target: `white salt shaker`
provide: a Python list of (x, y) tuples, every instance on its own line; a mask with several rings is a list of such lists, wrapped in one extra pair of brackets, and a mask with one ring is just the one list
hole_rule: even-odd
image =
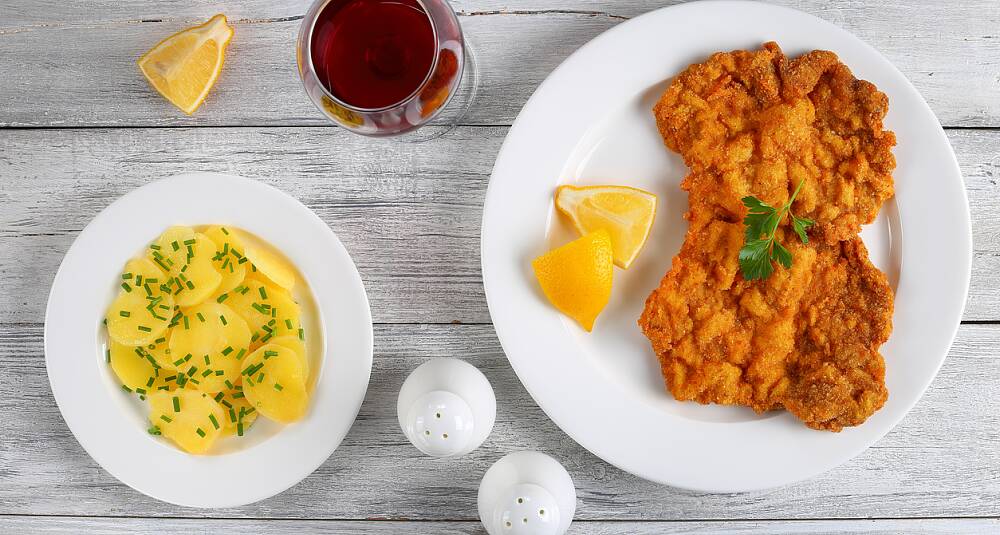
[(422, 364), (409, 375), (402, 385), (397, 402), (397, 412), (400, 425), (407, 438), (423, 453), (436, 457), (448, 457), (469, 453), (483, 443), (492, 430), (496, 416), (496, 401), (493, 389), (487, 379), (476, 367), (461, 360), (452, 358), (436, 358)]
[(509, 454), (500, 459), (487, 470), (480, 484), (478, 495), (479, 518), (490, 535), (561, 535), (567, 531), (575, 512), (576, 502), (575, 487), (569, 474), (561, 464), (550, 456), (534, 451), (523, 451)]

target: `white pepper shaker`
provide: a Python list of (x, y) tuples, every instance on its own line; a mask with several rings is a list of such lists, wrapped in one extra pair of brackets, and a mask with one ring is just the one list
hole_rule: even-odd
[(422, 364), (409, 375), (402, 385), (397, 402), (397, 412), (400, 425), (405, 435), (421, 452), (434, 457), (448, 457), (469, 453), (483, 443), (492, 430), (496, 416), (496, 401), (493, 389), (485, 376), (474, 366), (461, 360), (452, 358), (436, 358)]
[(487, 470), (480, 484), (478, 495), (479, 518), (490, 535), (562, 535), (567, 531), (575, 512), (576, 496), (575, 487), (569, 474), (561, 464), (550, 456), (534, 451), (523, 451), (509, 454), (500, 459)]

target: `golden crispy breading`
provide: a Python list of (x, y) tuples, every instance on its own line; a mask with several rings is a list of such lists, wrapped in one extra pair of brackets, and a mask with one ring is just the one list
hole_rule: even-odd
[[(881, 128), (888, 99), (870, 83), (856, 79), (832, 52), (814, 51), (789, 62), (775, 43), (766, 43), (761, 50), (713, 54), (706, 62), (690, 66), (672, 82), (653, 110), (666, 146), (680, 154), (691, 170), (681, 186), (689, 192), (689, 228), (684, 245), (657, 289), (649, 297), (639, 323), (658, 356), (668, 389), (679, 400), (746, 405), (759, 412), (784, 407), (813, 428), (833, 430), (862, 423), (885, 403), (884, 361), (878, 350), (890, 335), (893, 297), (885, 275), (871, 264), (859, 236), (860, 225), (873, 221), (883, 202), (893, 194), (894, 134)], [(799, 182), (804, 184), (792, 208), (796, 216), (814, 219), (810, 244), (803, 244), (783, 222), (776, 235), (795, 259), (790, 270), (779, 266), (767, 280), (745, 281), (739, 269), (738, 253), (744, 242), (742, 198), (751, 194), (776, 207), (784, 205)]]
[(766, 43), (761, 50), (713, 54), (708, 61), (688, 67), (671, 84), (653, 110), (666, 146), (682, 155), (691, 172), (681, 186), (691, 193), (690, 220), (711, 219), (721, 214), (733, 221), (744, 213), (740, 198), (751, 194), (776, 207), (785, 203), (799, 181), (805, 183), (792, 208), (796, 215), (816, 220), (814, 236), (831, 243), (857, 235), (861, 225), (873, 221), (884, 201), (893, 195), (892, 171), (896, 165), (890, 149), (895, 145), (894, 133), (882, 129), (882, 120), (888, 109), (887, 97), (867, 81), (857, 80), (831, 51), (814, 51), (789, 62), (775, 43)]
[(768, 280), (746, 282), (739, 271), (737, 254), (743, 243), (742, 224), (714, 221), (699, 229), (691, 228), (679, 255), (674, 258), (672, 268), (648, 299), (639, 324), (653, 345), (669, 390), (679, 400), (745, 405), (759, 412), (785, 407), (812, 428), (835, 430), (860, 423), (882, 406), (887, 396), (884, 381), (884, 363), (878, 349), (891, 333), (892, 294), (884, 274), (868, 262), (867, 253), (859, 237), (834, 244), (800, 244), (791, 232), (779, 231), (795, 260), (791, 269), (777, 269)]

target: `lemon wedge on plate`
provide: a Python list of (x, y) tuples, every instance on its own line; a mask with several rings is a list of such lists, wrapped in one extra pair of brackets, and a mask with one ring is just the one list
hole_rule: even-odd
[(532, 264), (536, 276), (546, 297), (557, 309), (578, 322), (588, 332), (592, 330), (595, 320), (610, 299), (613, 275), (612, 244), (610, 236), (607, 231), (602, 229), (584, 236), (574, 241), (555, 249), (535, 259)]
[(192, 114), (203, 102), (218, 78), (225, 60), (225, 52), (234, 32), (224, 15), (217, 14), (204, 24), (184, 30), (166, 38), (137, 60), (138, 66), (149, 82), (161, 95), (188, 115)]
[(626, 270), (638, 255), (647, 239), (655, 217), (657, 196), (641, 189), (623, 186), (581, 186), (563, 185), (556, 189), (555, 202), (558, 210), (568, 216), (581, 235), (586, 235), (597, 230), (604, 229), (610, 234), (614, 255), (614, 264)]

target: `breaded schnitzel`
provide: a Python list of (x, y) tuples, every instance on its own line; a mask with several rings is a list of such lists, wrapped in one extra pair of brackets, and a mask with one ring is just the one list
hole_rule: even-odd
[[(658, 288), (649, 297), (639, 323), (658, 356), (667, 387), (678, 400), (746, 405), (759, 412), (784, 407), (813, 428), (833, 430), (862, 423), (885, 403), (884, 361), (878, 350), (890, 335), (893, 297), (885, 275), (872, 265), (858, 235), (861, 225), (873, 221), (884, 201), (893, 195), (894, 135), (881, 127), (889, 102), (871, 83), (855, 79), (833, 52), (815, 51), (788, 61), (775, 43), (766, 43), (761, 50), (713, 54), (705, 63), (691, 65), (671, 83), (653, 110), (666, 147), (679, 153), (691, 169), (681, 186), (689, 192), (688, 231), (684, 245)], [(799, 182), (804, 184), (791, 209), (798, 216), (816, 220), (804, 245), (783, 222), (775, 236), (793, 254), (792, 268), (778, 267), (768, 279), (748, 281), (741, 275), (738, 258), (744, 239), (742, 198), (751, 194), (774, 207), (784, 205)]]
[(666, 383), (676, 399), (713, 403), (747, 405), (758, 412), (785, 407), (812, 428), (835, 430), (861, 423), (884, 403), (887, 393), (884, 384), (884, 360), (877, 350), (891, 332), (892, 293), (884, 274), (868, 261), (866, 249), (859, 238), (828, 244), (801, 244), (788, 232), (784, 239), (795, 260), (791, 269), (779, 269), (767, 280), (747, 282), (740, 273), (737, 254), (744, 240), (742, 224), (713, 221), (703, 227), (691, 229), (668, 274), (648, 299), (639, 323), (658, 356)]
[(814, 51), (794, 60), (787, 60), (776, 43), (766, 43), (761, 50), (713, 54), (706, 62), (690, 66), (673, 81), (654, 108), (657, 125), (668, 148), (680, 154), (692, 171), (681, 186), (690, 193), (690, 220), (722, 218), (734, 221), (743, 216), (742, 196), (753, 195), (774, 206), (783, 205), (799, 181), (805, 183), (792, 208), (796, 215), (816, 220), (814, 235), (832, 243), (858, 234), (861, 225), (872, 222), (884, 201), (893, 195), (892, 171), (896, 164), (890, 149), (896, 144), (893, 133), (882, 129), (882, 121), (888, 109), (888, 98), (868, 82), (856, 79), (831, 51)]

